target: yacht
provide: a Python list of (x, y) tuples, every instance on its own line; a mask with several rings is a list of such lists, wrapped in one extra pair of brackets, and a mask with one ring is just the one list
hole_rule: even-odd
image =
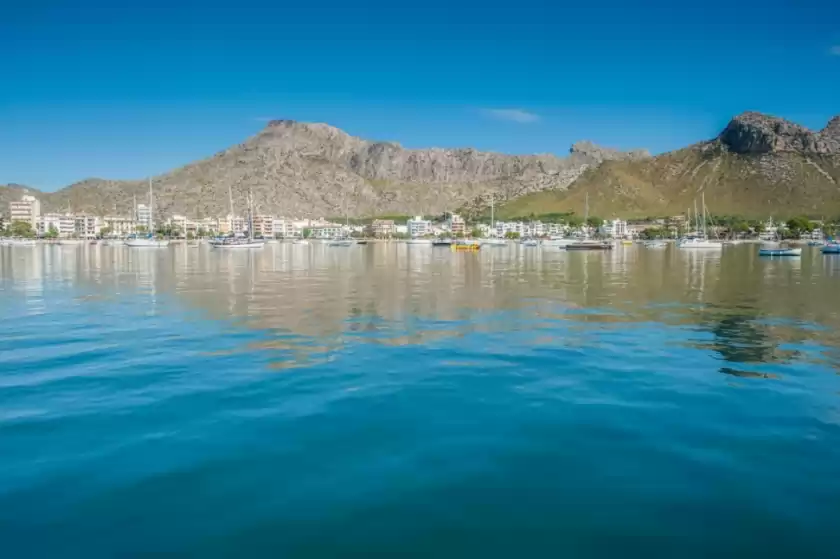
[[(153, 233), (149, 233), (146, 237), (141, 237), (134, 235), (128, 238), (125, 242), (126, 246), (134, 248), (164, 248), (169, 246), (170, 242), (168, 239), (156, 239)], [(152, 181), (149, 177), (149, 225), (152, 230), (154, 226), (153, 213), (153, 196)]]
[(218, 238), (210, 241), (211, 247), (218, 249), (257, 249), (265, 247), (265, 240), (261, 238), (259, 239), (252, 237), (253, 226), (252, 199), (249, 191), (248, 200), (248, 237), (238, 237), (234, 236), (230, 237)]
[(483, 246), (493, 246), (500, 247), (507, 246), (506, 240), (501, 238), (495, 237), (481, 239), (480, 244)]
[(695, 216), (697, 223), (697, 230), (703, 231), (701, 235), (693, 235), (680, 239), (677, 246), (682, 249), (722, 249), (723, 243), (718, 240), (710, 240), (707, 235), (706, 227), (707, 219), (707, 213), (705, 203), (705, 196), (703, 193), (702, 202), (703, 213), (702, 222), (698, 213), (695, 199)]
[(539, 246), (539, 241), (536, 239), (531, 238), (527, 238), (522, 240), (520, 244), (523, 246), (530, 247), (534, 247)]
[(433, 244), (432, 239), (416, 237), (406, 240), (406, 244), (417, 245), (429, 245)]
[(328, 242), (328, 246), (339, 247), (347, 247), (352, 246), (356, 243), (354, 239), (346, 237), (335, 237)]
[(761, 246), (759, 249), (759, 256), (782, 257), (797, 257), (801, 256), (802, 248), (793, 248), (789, 246), (780, 246), (772, 245), (770, 246)]

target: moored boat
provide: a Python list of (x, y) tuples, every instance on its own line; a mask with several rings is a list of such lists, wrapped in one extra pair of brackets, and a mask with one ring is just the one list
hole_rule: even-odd
[(830, 243), (832, 244), (827, 244), (820, 249), (823, 254), (840, 254), (840, 243)]
[(802, 250), (801, 248), (794, 248), (786, 246), (763, 246), (759, 248), (759, 256), (778, 257), (797, 257), (801, 256)]
[(596, 251), (611, 250), (615, 247), (612, 242), (602, 241), (592, 239), (586, 239), (566, 245), (564, 250), (571, 251), (592, 250)]

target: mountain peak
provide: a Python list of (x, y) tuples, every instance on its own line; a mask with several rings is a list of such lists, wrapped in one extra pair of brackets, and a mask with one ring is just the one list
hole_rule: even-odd
[(748, 111), (735, 116), (717, 138), (733, 152), (743, 154), (761, 154), (791, 152), (815, 154), (840, 154), (840, 120), (836, 116), (822, 132), (816, 133), (796, 123), (774, 116), (752, 111)]

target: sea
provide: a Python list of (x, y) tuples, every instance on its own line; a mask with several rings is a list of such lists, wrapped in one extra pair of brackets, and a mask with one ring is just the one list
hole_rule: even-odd
[(163, 249), (132, 249), (120, 246), (0, 246), (0, 554), (3, 558), (218, 557), (651, 558), (840, 557), (840, 259), (806, 247), (801, 258), (760, 258), (754, 244), (707, 251), (618, 246), (610, 252), (567, 252), (555, 247), (492, 246), (470, 254), (432, 246), (379, 243), (362, 246), (271, 244), (259, 250), (226, 251), (186, 243)]

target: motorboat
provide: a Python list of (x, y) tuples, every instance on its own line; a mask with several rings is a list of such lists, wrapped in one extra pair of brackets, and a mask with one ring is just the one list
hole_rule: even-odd
[(539, 246), (539, 241), (536, 239), (531, 238), (527, 238), (522, 240), (520, 244), (523, 246), (530, 247), (535, 247)]
[(454, 242), (450, 239), (446, 238), (437, 238), (439, 239), (434, 239), (432, 242), (432, 246), (437, 247), (450, 247), (453, 243)]
[(507, 243), (504, 239), (496, 237), (489, 237), (491, 238), (482, 239), (479, 243), (483, 246), (489, 246), (500, 247), (507, 246)]
[(776, 257), (797, 257), (801, 256), (802, 250), (801, 248), (794, 248), (787, 246), (763, 246), (759, 248), (759, 256)]
[(345, 237), (337, 237), (332, 239), (328, 242), (328, 246), (337, 247), (347, 247), (352, 246), (357, 243), (354, 239)]
[(653, 241), (649, 241), (643, 244), (647, 248), (655, 249), (664, 248), (666, 248), (668, 244), (664, 241), (659, 240), (655, 240)]
[(830, 243), (832, 244), (827, 244), (820, 249), (823, 254), (840, 254), (840, 243)]
[(411, 238), (406, 240), (406, 244), (415, 245), (433, 245), (433, 239), (423, 238)]

